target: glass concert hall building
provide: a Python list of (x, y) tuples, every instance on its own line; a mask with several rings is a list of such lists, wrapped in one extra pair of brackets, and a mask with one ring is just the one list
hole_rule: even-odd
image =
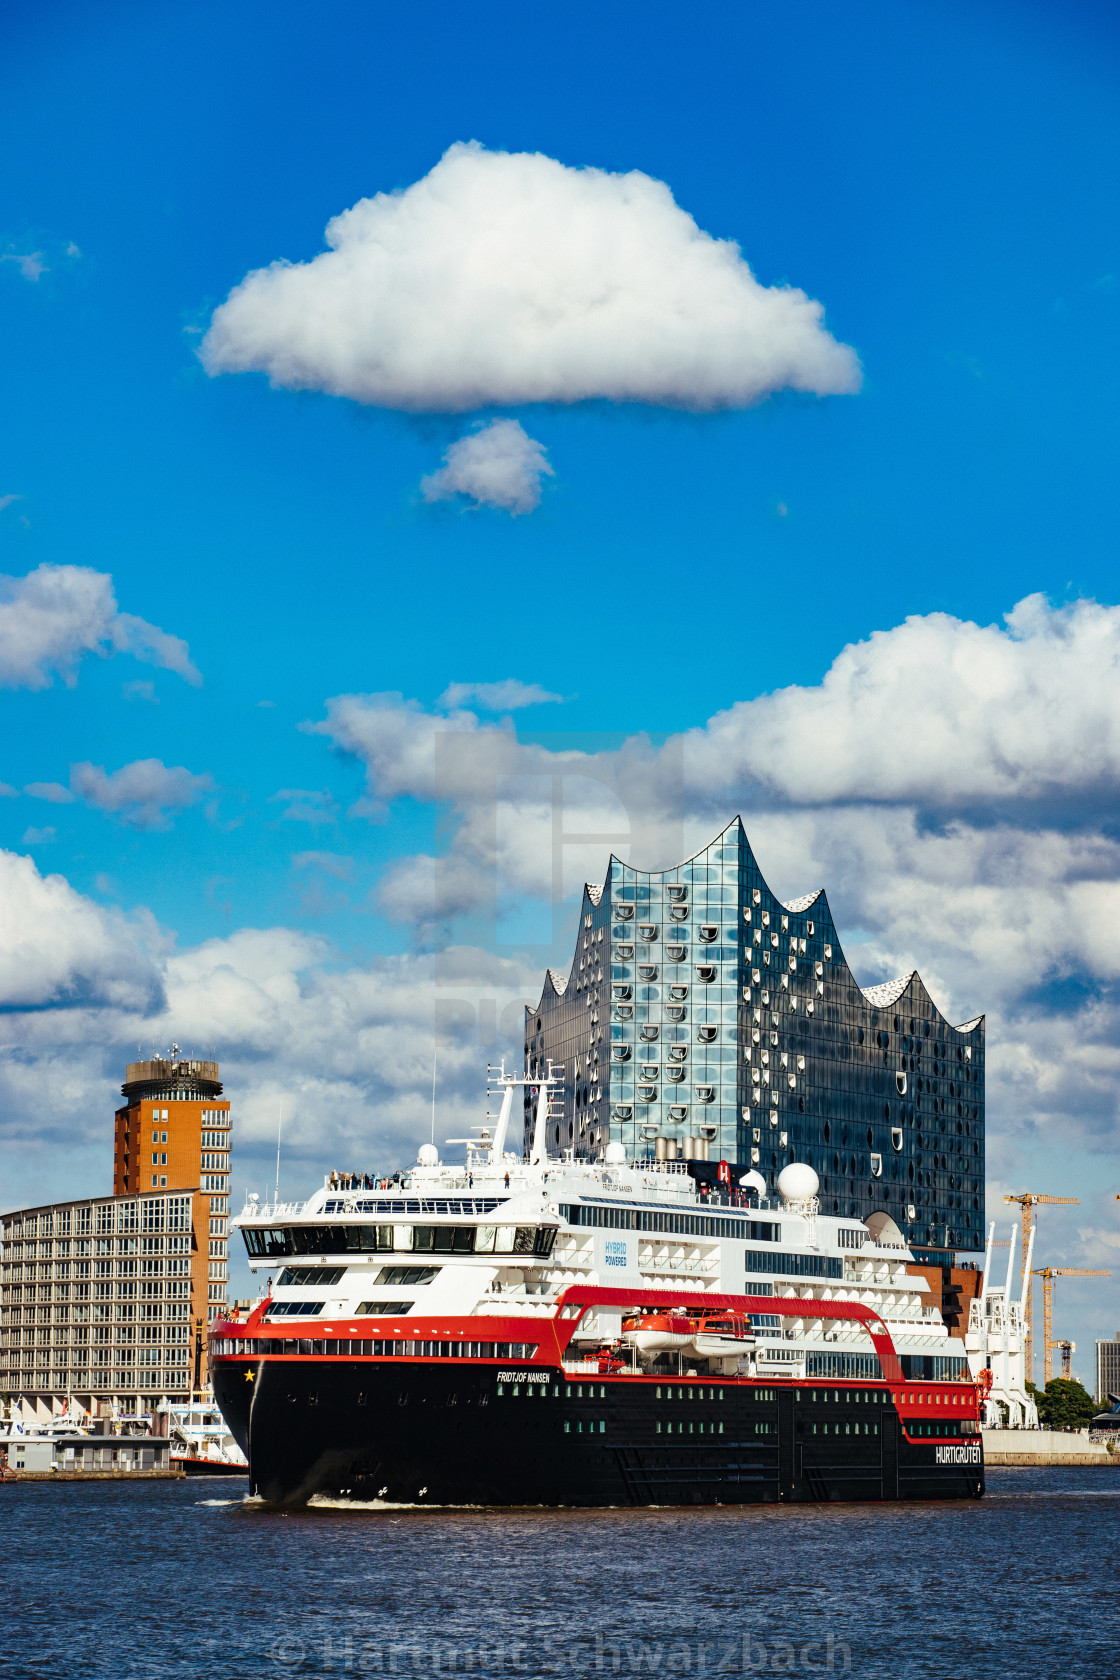
[[(605, 883), (585, 886), (573, 963), (567, 977), (549, 969), (537, 1008), (526, 1010), (525, 1065), (530, 1077), (547, 1072), (550, 1059), (563, 1083), (550, 1107), (549, 1152), (595, 1159), (610, 1141), (622, 1141), (630, 1158), (726, 1160), (740, 1173), (754, 1166), (773, 1188), (781, 1167), (793, 1160), (809, 1162), (819, 1175), (822, 1212), (858, 1217), (887, 1212), (911, 1244), (938, 1250), (975, 1249), (984, 1243), (984, 1018), (953, 1026), (941, 1015), (916, 971), (886, 984), (861, 989), (845, 960), (823, 890), (783, 903), (769, 891), (738, 818), (704, 850), (676, 867), (648, 874), (612, 858)], [(532, 1094), (526, 1104), (526, 1146), (532, 1129)]]

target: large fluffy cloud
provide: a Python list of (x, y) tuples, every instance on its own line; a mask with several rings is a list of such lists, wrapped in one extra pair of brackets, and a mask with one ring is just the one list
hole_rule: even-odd
[(637, 171), (623, 174), (565, 166), (543, 155), (489, 152), (474, 143), (454, 145), (428, 175), (404, 191), (365, 198), (327, 224), (328, 251), (303, 264), (279, 261), (249, 274), (215, 313), (200, 352), (208, 372), (264, 371), (276, 386), (324, 391), (393, 409), (443, 411), (600, 398), (703, 410), (743, 407), (784, 388), (819, 394), (854, 392), (861, 382), (857, 357), (823, 328), (821, 305), (796, 288), (759, 285), (735, 242), (712, 238), (678, 205), (666, 185)]
[(31, 858), (0, 850), (0, 925), (4, 930), (0, 945), (0, 1011), (36, 1010), (65, 1011), (78, 1006), (141, 1010), (159, 1008), (162, 1003), (161, 957), (167, 945), (149, 915), (128, 916), (99, 906), (78, 894), (61, 875), (42, 876)]
[(911, 801), (942, 809), (1009, 799), (1028, 800), (1115, 790), (1120, 782), (1120, 609), (1085, 600), (1057, 609), (1035, 594), (1007, 613), (1004, 625), (979, 625), (940, 613), (916, 617), (842, 651), (818, 688), (793, 687), (736, 705), (687, 737), (688, 770), (693, 786), (729, 792), (758, 786), (797, 804), (857, 800)]
[(83, 567), (42, 565), (23, 578), (0, 576), (0, 686), (40, 689), (50, 686), (55, 675), (72, 685), (80, 659), (87, 653), (127, 652), (141, 661), (173, 671), (195, 685), (202, 681), (183, 640), (118, 609), (110, 576)]

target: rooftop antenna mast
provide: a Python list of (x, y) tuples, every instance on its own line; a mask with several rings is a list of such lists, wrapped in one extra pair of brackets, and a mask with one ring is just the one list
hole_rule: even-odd
[(437, 1064), (437, 1047), (434, 1042), (433, 1047), (432, 1101), (431, 1108), (431, 1141), (434, 1147), (436, 1112), (436, 1086)]
[(279, 1204), (279, 1176), (280, 1154), (283, 1107), (282, 1096), (279, 1105), (279, 1112), (277, 1137), (276, 1164), (274, 1206)]

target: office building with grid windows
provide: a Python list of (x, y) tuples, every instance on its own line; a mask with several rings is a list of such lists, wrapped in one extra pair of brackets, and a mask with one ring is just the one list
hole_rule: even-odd
[(205, 1237), (200, 1244), (195, 1227), (206, 1224), (206, 1201), (194, 1190), (78, 1200), (6, 1213), (0, 1220), (0, 1392), (28, 1415), (50, 1417), (72, 1401), (93, 1414), (105, 1408), (145, 1411), (162, 1398), (184, 1400), (207, 1373), (200, 1333), (208, 1321)]
[(1120, 1331), (1112, 1341), (1101, 1340), (1095, 1343), (1095, 1392), (1097, 1401), (1103, 1406), (1113, 1397), (1120, 1397)]
[[(783, 903), (769, 890), (738, 818), (705, 849), (675, 868), (645, 873), (612, 856), (604, 883), (584, 888), (574, 960), (567, 975), (549, 970), (537, 1008), (526, 1010), (525, 1055), (529, 1077), (547, 1074), (550, 1060), (562, 1083), (549, 1117), (549, 1152), (596, 1159), (610, 1141), (622, 1141), (629, 1158), (720, 1160), (760, 1170), (772, 1190), (781, 1167), (794, 1160), (808, 1162), (819, 1174), (822, 1211), (847, 1216), (890, 1215), (910, 1245), (938, 1252), (982, 1247), (984, 1196), (984, 1018), (953, 1026), (942, 1016), (916, 971), (885, 984), (861, 989), (846, 962), (823, 890)], [(529, 1145), (535, 1099), (529, 1091), (524, 1122)]]

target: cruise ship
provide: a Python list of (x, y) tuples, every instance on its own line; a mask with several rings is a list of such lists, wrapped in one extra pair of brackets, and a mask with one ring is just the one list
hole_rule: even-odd
[[(547, 1152), (553, 1069), (538, 1079), (495, 1071), (498, 1119), (467, 1143), (465, 1163), (447, 1164), (428, 1143), (411, 1169), (381, 1182), (331, 1177), (305, 1204), (265, 1205), (252, 1196), (238, 1220), (251, 1267), (268, 1279), (253, 1310), (215, 1319), (209, 1344), (215, 1397), (248, 1462), (252, 1492), (266, 1501), (297, 1505), (317, 1496), (423, 1505), (603, 1506), (976, 1498), (985, 1489), (980, 1415), (991, 1373), (971, 1374), (964, 1342), (949, 1332), (897, 1224), (881, 1210), (863, 1220), (821, 1215), (816, 1171), (797, 1161), (782, 1169), (773, 1195), (760, 1173), (673, 1159), (630, 1159), (616, 1141), (595, 1162)], [(516, 1097), (527, 1092), (535, 1122), (528, 1150), (508, 1148)]]

